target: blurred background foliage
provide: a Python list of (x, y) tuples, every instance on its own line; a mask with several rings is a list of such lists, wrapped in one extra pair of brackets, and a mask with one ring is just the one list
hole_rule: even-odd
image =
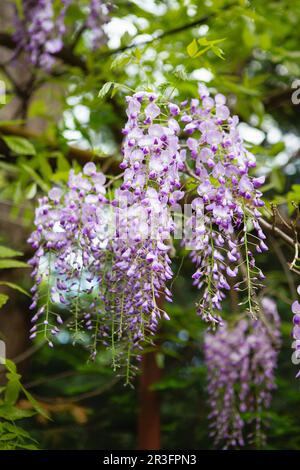
[[(300, 74), (299, 24), (300, 20), (300, 2), (289, 0), (252, 1), (196, 0), (125, 0), (115, 1), (110, 20), (104, 27), (106, 35), (101, 47), (93, 52), (89, 32), (84, 28), (86, 0), (75, 1), (66, 13), (67, 30), (64, 49), (57, 55), (54, 67), (49, 71), (32, 66), (25, 55), (17, 50), (13, 37), (12, 1), (2, 0), (0, 26), (0, 78), (6, 84), (6, 101), (0, 109), (0, 244), (14, 251), (0, 251), (0, 270), (1, 293), (0, 332), (7, 345), (8, 356), (14, 360), (23, 376), (23, 384), (42, 405), (51, 420), (39, 414), (20, 421), (42, 449), (131, 449), (137, 447), (138, 387), (129, 390), (111, 371), (109, 353), (103, 351), (94, 363), (87, 362), (88, 352), (82, 347), (73, 347), (66, 334), (53, 351), (42, 344), (28, 344), (28, 333), (30, 321), (29, 300), (18, 288), (29, 290), (31, 283), (28, 271), (22, 263), (31, 255), (26, 239), (32, 227), (36, 199), (54, 183), (66, 180), (70, 167), (78, 168), (91, 159), (107, 174), (115, 174), (120, 160), (121, 130), (125, 122), (125, 88), (137, 89), (141, 86), (172, 93), (180, 99), (196, 96), (198, 82), (203, 80), (211, 90), (226, 94), (232, 112), (241, 117), (240, 131), (247, 144), (257, 157), (257, 173), (268, 175), (263, 189), (270, 215), (276, 203), (277, 222), (287, 231), (295, 219), (295, 207), (300, 201), (299, 155), (300, 105), (292, 102), (292, 95), (297, 92), (293, 84)], [(191, 287), (192, 268), (187, 259), (181, 262), (182, 253), (178, 252), (174, 260), (174, 304), (166, 306), (172, 320), (163, 324), (157, 341), (156, 360), (161, 372), (161, 380), (153, 386), (161, 399), (161, 422), (162, 448), (212, 448), (207, 418), (206, 373), (203, 362), (202, 343), (204, 326), (195, 314), (196, 291)], [(296, 367), (291, 364), (291, 304), (299, 278), (287, 268), (294, 255), (292, 249), (271, 234), (267, 237), (271, 252), (261, 256), (259, 261), (267, 276), (265, 293), (276, 299), (282, 319), (283, 346), (280, 354), (276, 389), (271, 410), (266, 414), (268, 449), (300, 449), (300, 431), (299, 382), (295, 380)], [(33, 406), (24, 395), (19, 402), (19, 409), (30, 410)], [(99, 91), (108, 82), (112, 82), (104, 99), (98, 98)], [(233, 307), (229, 302), (225, 308), (229, 315)], [(298, 227), (288, 233), (293, 236)]]

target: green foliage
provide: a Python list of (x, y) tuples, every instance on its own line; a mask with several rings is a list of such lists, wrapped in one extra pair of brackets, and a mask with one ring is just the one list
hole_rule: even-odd
[(14, 290), (18, 291), (27, 296), (30, 297), (30, 294), (24, 289), (20, 286), (11, 282), (5, 281), (0, 281), (0, 286), (3, 285), (9, 287)]
[(196, 39), (193, 39), (191, 43), (187, 46), (187, 52), (190, 57), (193, 57), (197, 54), (198, 50), (198, 45)]
[(32, 145), (30, 141), (21, 137), (13, 136), (2, 136), (2, 139), (13, 153), (17, 155), (35, 155), (36, 153), (34, 146)]
[[(0, 269), (23, 268), (28, 268), (28, 264), (18, 260), (13, 259), (12, 257), (16, 257), (24, 255), (19, 251), (13, 249), (2, 245), (0, 245)], [(20, 292), (25, 295), (30, 296), (28, 292), (20, 286), (12, 282), (8, 281), (4, 281), (0, 280), (0, 286), (5, 286)], [(10, 297), (6, 294), (0, 293), (0, 309), (6, 304)]]
[(104, 84), (98, 94), (98, 97), (101, 99), (105, 98), (108, 93), (113, 89), (115, 84), (112, 82), (108, 82)]
[[(5, 367), (7, 371), (6, 376), (7, 382), (5, 386), (1, 388), (0, 401), (0, 450), (14, 450), (21, 449), (34, 450), (38, 449), (36, 440), (31, 437), (30, 433), (15, 423), (15, 421), (24, 420), (33, 416), (37, 413), (41, 413), (45, 416), (47, 416), (44, 411), (28, 391), (24, 387), (20, 382), (21, 377), (17, 372), (15, 364), (9, 360), (5, 360)], [(32, 406), (32, 409), (22, 409), (17, 406), (17, 402), (22, 391)]]
[[(84, 64), (84, 68), (58, 60), (51, 73), (28, 66), (34, 84), (26, 115), (11, 119), (5, 115), (0, 123), (1, 141), (0, 154), (0, 203), (9, 209), (3, 213), (17, 230), (24, 231), (23, 239), (15, 245), (24, 250), (23, 242), (31, 228), (36, 201), (51, 185), (66, 181), (70, 168), (79, 169), (85, 161), (92, 159), (111, 176), (120, 162), (120, 135), (125, 122), (124, 96), (136, 89), (158, 90), (163, 95), (181, 100), (196, 96), (198, 81), (204, 80), (211, 89), (226, 94), (231, 109), (247, 126), (244, 136), (250, 149), (256, 154), (258, 165), (254, 173), (268, 175), (263, 190), (267, 207), (265, 213), (272, 222), (271, 206), (276, 203), (285, 219), (295, 220), (295, 204), (300, 204), (299, 157), (299, 106), (291, 103), (292, 83), (300, 74), (298, 25), (300, 20), (300, 3), (291, 0), (267, 1), (235, 1), (221, 0), (206, 2), (180, 0), (164, 2), (130, 2), (120, 1), (112, 13), (125, 27), (113, 35), (114, 50), (106, 43), (96, 51), (91, 51), (89, 35), (84, 32), (73, 42), (85, 19), (86, 0), (72, 3), (66, 15), (67, 29), (66, 44)], [(0, 448), (32, 448), (31, 435), (38, 436), (45, 448), (77, 449), (90, 448), (136, 448), (136, 423), (138, 404), (136, 391), (124, 389), (120, 382), (115, 382), (108, 365), (110, 359), (104, 349), (95, 363), (86, 363), (87, 355), (83, 345), (72, 347), (69, 336), (63, 332), (54, 351), (44, 347), (32, 356), (28, 377), (36, 394), (54, 400), (59, 397), (80, 401), (84, 410), (86, 422), (77, 422), (70, 410), (53, 412), (55, 420), (42, 425), (30, 419), (30, 411), (21, 409), (16, 405), (20, 392), (27, 397), (36, 412), (43, 412), (36, 401), (23, 389), (16, 371), (10, 363), (8, 384), (1, 393)], [(162, 406), (162, 430), (163, 448), (212, 448), (208, 430), (202, 343), (204, 327), (194, 313), (195, 292), (189, 280), (193, 271), (187, 255), (182, 263), (180, 255), (173, 260), (176, 278), (173, 284), (174, 304), (166, 306), (172, 321), (163, 323), (158, 339), (157, 361), (163, 377), (153, 388), (160, 394)], [(284, 269), (294, 256), (293, 250), (277, 241), (283, 256), (280, 261), (274, 249), (275, 240), (268, 235), (269, 254), (260, 256), (260, 262), (267, 277), (265, 293), (275, 298), (278, 302), (283, 323), (282, 328), (284, 339), (277, 376), (278, 385), (269, 417), (268, 449), (300, 449), (299, 383), (294, 378), (296, 367), (292, 365), (290, 341), (291, 321), (290, 303), (299, 280), (292, 272), (289, 277)], [(25, 316), (29, 314), (24, 307), (24, 296), (30, 286), (28, 270), (14, 271), (28, 266), (18, 258), (22, 253), (2, 245), (0, 251), (0, 269), (5, 269), (5, 281), (0, 281), (2, 287), (11, 289), (16, 300), (20, 299)], [(9, 93), (8, 100), (19, 100), (13, 85), (0, 69), (0, 79), (5, 81)], [(38, 122), (40, 137), (35, 139), (21, 137)], [(4, 221), (2, 229), (6, 245), (10, 243), (10, 230)], [(21, 131), (15, 136), (4, 130), (9, 127), (20, 127)], [(6, 292), (0, 294), (0, 308), (9, 300)], [(223, 315), (230, 315), (232, 307), (227, 303)], [(194, 185), (187, 179), (186, 186), (193, 193)], [(23, 2), (16, 0), (16, 5), (20, 10)], [(82, 152), (71, 152), (74, 147)], [(22, 423), (17, 428), (14, 421)]]
[[(212, 50), (213, 51), (215, 55), (224, 60), (224, 51), (220, 48), (216, 46), (218, 44), (223, 41), (225, 39), (209, 40), (205, 37), (197, 40), (195, 38), (187, 47), (187, 51), (188, 55), (192, 58), (197, 58), (201, 56), (210, 50)], [(201, 49), (199, 49), (199, 45), (200, 47), (205, 46)]]
[(28, 268), (28, 264), (24, 262), (18, 260), (10, 259), (0, 259), (0, 269), (17, 268)]
[(8, 300), (9, 299), (8, 295), (0, 293), (0, 308), (4, 306)]
[(23, 253), (12, 249), (8, 247), (2, 246), (0, 246), (0, 259), (9, 257), (10, 258), (20, 256), (24, 255), (23, 254)]

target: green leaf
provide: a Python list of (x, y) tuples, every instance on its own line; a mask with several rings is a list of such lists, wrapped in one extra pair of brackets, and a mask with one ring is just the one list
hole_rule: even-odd
[[(24, 119), (16, 119), (14, 120), (1, 120), (0, 125), (0, 129), (4, 126), (10, 126), (23, 125), (25, 123)], [(22, 1), (24, 0), (19, 0)]]
[(0, 417), (7, 420), (13, 421), (30, 417), (36, 414), (37, 413), (33, 410), (23, 410), (11, 405), (1, 405), (0, 408)]
[(0, 169), (1, 169), (9, 173), (13, 173), (15, 174), (20, 172), (20, 169), (13, 164), (8, 163), (0, 161)]
[(209, 46), (205, 47), (204, 49), (202, 49), (199, 51), (197, 53), (194, 57), (195, 58), (197, 58), (201, 56), (206, 52), (211, 49), (211, 46)]
[(46, 155), (43, 155), (43, 158), (40, 158), (39, 161), (39, 171), (44, 179), (44, 180), (48, 180), (51, 179), (52, 173), (52, 169), (50, 164), (49, 163)]
[(188, 45), (186, 49), (188, 54), (190, 57), (194, 57), (197, 54), (198, 50), (198, 45), (196, 39), (192, 39), (194, 40)]
[(5, 258), (9, 257), (22, 256), (23, 254), (23, 253), (12, 249), (8, 247), (2, 246), (0, 246), (0, 258)]
[(49, 415), (48, 415), (44, 409), (32, 395), (24, 388), (22, 384), (21, 383), (21, 388), (27, 399), (32, 405), (33, 407), (36, 411), (47, 419), (50, 419)]
[(98, 96), (100, 99), (104, 99), (106, 96), (114, 86), (114, 82), (106, 82), (99, 91)]
[(9, 298), (10, 297), (5, 294), (0, 293), (0, 308), (1, 308), (5, 305)]
[(4, 433), (6, 434), (1, 434), (0, 437), (0, 441), (10, 441), (14, 439), (16, 439), (16, 434), (14, 433)]
[(22, 0), (15, 0), (15, 3), (19, 18), (23, 20), (24, 16), (23, 4)]
[[(17, 446), (21, 448), (21, 449), (30, 450), (39, 450), (37, 446), (33, 444), (22, 444)], [(34, 440), (31, 437), (29, 438), (32, 440)]]
[[(7, 377), (9, 381), (7, 387), (9, 386), (12, 381), (13, 385), (11, 385), (12, 390), (10, 391), (11, 395), (9, 396), (10, 400), (15, 398), (15, 396), (17, 389), (22, 390), (27, 399), (31, 404), (36, 412), (42, 415), (46, 418), (49, 419), (48, 415), (38, 402), (25, 388), (20, 381), (21, 376), (17, 372), (16, 366), (13, 361), (7, 359), (5, 362), (5, 366), (8, 371)], [(1, 416), (1, 410), (4, 405), (0, 405), (0, 418)]]
[(6, 369), (10, 372), (13, 373), (17, 374), (17, 370), (16, 366), (14, 362), (8, 359), (6, 359), (5, 364)]
[(268, 51), (271, 47), (271, 37), (269, 33), (267, 32), (263, 32), (259, 37), (260, 47)]
[(0, 281), (0, 285), (4, 285), (9, 287), (20, 292), (29, 297), (31, 297), (29, 293), (25, 289), (18, 285), (14, 283), (5, 281)]
[(2, 138), (6, 144), (12, 152), (18, 155), (36, 155), (36, 152), (34, 147), (32, 143), (28, 141), (28, 140), (21, 137), (11, 136), (2, 136)]
[(0, 269), (19, 268), (28, 268), (29, 266), (27, 263), (20, 261), (12, 259), (0, 259)]
[(66, 158), (65, 158), (63, 154), (59, 153), (58, 153), (56, 157), (57, 159), (57, 172), (69, 172), (70, 168), (70, 164)]
[(35, 196), (37, 192), (37, 185), (35, 182), (31, 184), (26, 188), (25, 195), (26, 199), (33, 199)]
[(43, 191), (48, 192), (49, 188), (47, 184), (43, 180), (34, 169), (29, 166), (25, 164), (22, 164), (22, 167), (33, 179), (40, 187)]
[(16, 402), (19, 396), (20, 390), (20, 382), (18, 376), (18, 374), (8, 373), (7, 375), (8, 381), (5, 392), (5, 403), (9, 405), (14, 405)]
[(137, 47), (133, 53), (135, 58), (137, 62), (141, 62), (140, 61), (142, 58), (142, 53), (140, 49), (138, 48)]
[(285, 143), (281, 141), (273, 145), (272, 146), (268, 151), (268, 154), (271, 156), (275, 156), (279, 153), (283, 151), (285, 148)]
[(221, 48), (217, 47), (212, 47), (212, 50), (216, 56), (223, 60), (225, 60), (225, 54), (223, 50)]
[(111, 64), (111, 69), (113, 70), (119, 68), (121, 68), (128, 64), (132, 59), (131, 55), (127, 54), (129, 53), (127, 52), (119, 55), (115, 58)]
[(204, 46), (213, 46), (219, 43), (224, 41), (227, 38), (223, 38), (214, 40), (209, 40), (205, 37), (198, 39), (198, 41), (199, 45)]

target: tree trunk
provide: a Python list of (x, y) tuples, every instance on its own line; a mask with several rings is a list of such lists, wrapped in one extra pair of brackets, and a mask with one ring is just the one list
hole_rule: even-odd
[(142, 368), (140, 380), (139, 399), (140, 403), (138, 429), (138, 449), (143, 450), (160, 450), (160, 401), (158, 392), (150, 390), (151, 385), (158, 381), (161, 376), (161, 370), (158, 366), (156, 360), (156, 351), (144, 354), (142, 360)]

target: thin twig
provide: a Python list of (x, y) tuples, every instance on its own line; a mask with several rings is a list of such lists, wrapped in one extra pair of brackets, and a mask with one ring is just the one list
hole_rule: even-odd
[(12, 359), (15, 364), (18, 364), (30, 357), (43, 347), (45, 343), (45, 341), (42, 341), (38, 343), (33, 345)]

